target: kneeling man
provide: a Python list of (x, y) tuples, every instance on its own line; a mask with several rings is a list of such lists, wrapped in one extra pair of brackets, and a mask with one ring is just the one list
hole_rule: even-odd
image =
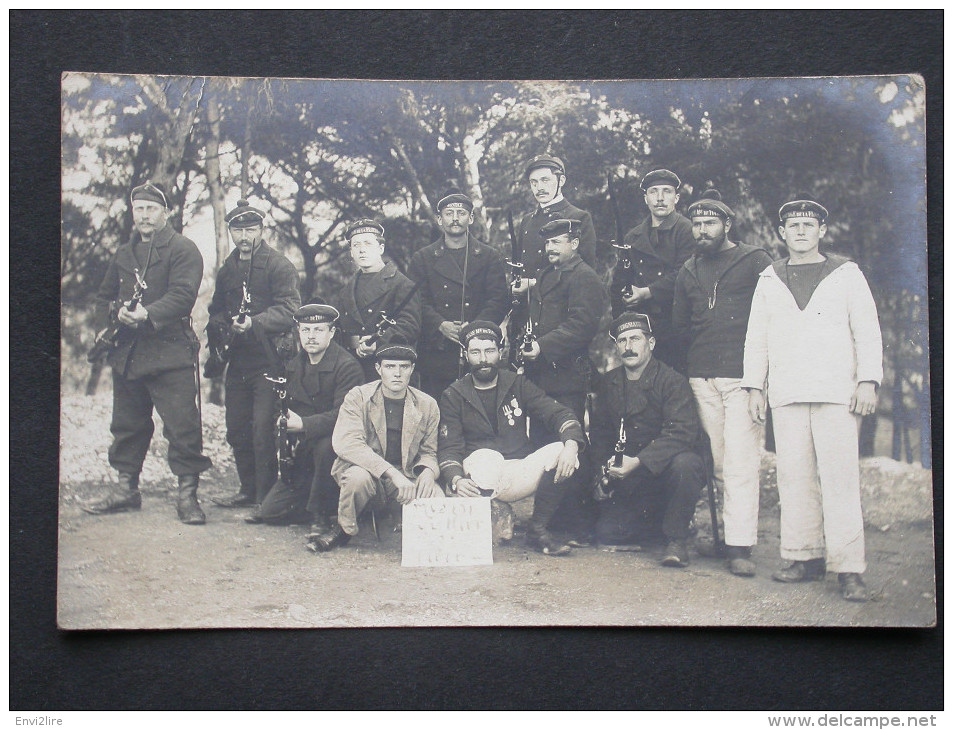
[[(516, 502), (535, 493), (534, 510), (528, 528), (528, 539), (534, 548), (547, 555), (563, 555), (571, 552), (571, 546), (555, 539), (548, 531), (548, 524), (562, 501), (568, 483), (578, 467), (578, 452), (586, 444), (582, 427), (572, 410), (553, 399), (531, 381), (507, 369), (500, 370), (501, 329), (490, 321), (474, 321), (460, 332), (471, 372), (449, 386), (441, 397), (441, 420), (438, 452), (442, 474), (452, 491), (462, 497), (491, 496), (505, 503)], [(541, 421), (561, 439), (535, 450), (527, 435), (526, 416)]]
[(409, 386), (417, 358), (416, 350), (395, 336), (388, 345), (378, 348), (376, 369), (381, 379), (353, 388), (344, 398), (332, 436), (332, 446), (338, 457), (332, 466), (332, 475), (340, 487), (337, 519), (328, 532), (311, 537), (310, 549), (323, 552), (345, 544), (358, 532), (358, 516), (374, 498), (390, 506), (395, 501), (401, 505), (408, 504), (416, 498), (444, 497), (436, 481), (438, 470), (437, 458), (438, 406), (431, 396)]
[(313, 533), (326, 531), (337, 510), (338, 491), (330, 473), (334, 455), (331, 445), (331, 436), (340, 407), (347, 393), (363, 381), (363, 373), (358, 361), (342, 347), (333, 342), (339, 313), (334, 307), (321, 303), (310, 303), (299, 308), (294, 316), (302, 350), (287, 364), (285, 385), (288, 402), (287, 430), (297, 441), (294, 464), (289, 475), (283, 474), (268, 493), (257, 512), (246, 520), (278, 524), (310, 521)]
[(612, 496), (601, 501), (597, 537), (601, 543), (629, 542), (647, 537), (662, 537), (667, 543), (661, 564), (671, 567), (685, 567), (689, 562), (687, 546), (690, 525), (705, 478), (704, 464), (696, 451), (699, 434), (699, 424), (692, 392), (686, 378), (652, 356), (655, 344), (649, 316), (641, 313), (626, 312), (613, 322), (610, 329), (623, 365), (606, 373), (597, 391), (590, 433), (594, 465), (606, 464), (615, 451), (623, 453), (621, 466), (610, 465), (599, 497)]

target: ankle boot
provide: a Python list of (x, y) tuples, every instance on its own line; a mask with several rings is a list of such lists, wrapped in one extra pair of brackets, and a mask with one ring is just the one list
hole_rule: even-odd
[(755, 576), (756, 568), (754, 563), (751, 559), (751, 546), (738, 546), (726, 545), (727, 559), (730, 572), (736, 576), (747, 577)]
[(197, 474), (180, 475), (177, 496), (176, 507), (179, 520), (185, 524), (198, 525), (205, 524), (206, 518), (204, 513), (200, 507), (197, 498), (197, 493), (199, 478)]
[(568, 544), (555, 538), (547, 529), (550, 521), (555, 514), (563, 499), (566, 489), (565, 483), (554, 483), (554, 471), (544, 473), (535, 494), (534, 501), (534, 510), (527, 526), (527, 539), (531, 547), (547, 555), (565, 555), (570, 553), (572, 549)]
[(106, 514), (141, 509), (141, 496), (138, 490), (139, 474), (121, 473), (118, 474), (119, 484), (103, 497), (80, 506), (85, 511), (92, 514)]

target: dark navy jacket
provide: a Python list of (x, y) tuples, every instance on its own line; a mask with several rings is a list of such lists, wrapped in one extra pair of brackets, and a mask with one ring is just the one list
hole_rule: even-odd
[(716, 280), (708, 281), (699, 279), (699, 258), (698, 253), (689, 258), (678, 273), (673, 308), (673, 326), (677, 335), (689, 343), (687, 376), (691, 377), (712, 378), (716, 377), (742, 378), (744, 347), (753, 294), (761, 272), (774, 261), (769, 254), (761, 248), (740, 243), (717, 256), (723, 256), (721, 274)]
[(539, 235), (539, 229), (554, 219), (571, 219), (580, 220), (582, 224), (578, 252), (582, 258), (590, 267), (595, 268), (596, 238), (592, 217), (590, 213), (573, 205), (566, 198), (544, 209), (539, 206), (531, 213), (526, 214), (521, 220), (517, 234), (522, 243), (524, 268), (523, 276), (538, 279), (539, 274), (549, 263), (545, 251), (545, 242)]
[[(368, 302), (363, 310), (359, 310), (356, 300), (357, 272), (352, 276), (337, 293), (331, 302), (341, 313), (336, 326), (341, 333), (344, 346), (353, 354), (351, 337), (374, 334), (381, 311), (391, 316), (413, 287), (414, 282), (398, 270), (394, 262), (388, 261), (375, 281), (375, 285), (368, 293)], [(388, 344), (398, 334), (403, 341), (416, 347), (420, 335), (421, 323), (420, 295), (418, 290), (395, 318), (395, 324), (386, 330), (377, 347)], [(365, 372), (365, 382), (377, 378), (373, 365), (375, 360), (371, 357), (360, 361)]]
[(699, 435), (699, 425), (694, 398), (687, 379), (654, 357), (645, 368), (639, 381), (634, 381), (634, 390), (626, 390), (625, 368), (621, 366), (608, 372), (600, 379), (593, 408), (590, 434), (593, 463), (601, 465), (607, 461), (617, 442), (621, 417), (625, 417), (626, 443), (625, 454), (639, 458), (643, 466), (654, 475), (664, 472), (677, 454), (695, 449)]
[(445, 350), (449, 347), (456, 351), (459, 347), (442, 336), (438, 328), (443, 321), (468, 321), (485, 320), (500, 324), (509, 310), (510, 296), (502, 257), (497, 250), (470, 236), (465, 286), (462, 270), (448, 252), (443, 236), (430, 245), (414, 253), (408, 267), (408, 278), (421, 283), (420, 294), (422, 315), (420, 345), (421, 350)]
[(340, 407), (348, 391), (363, 382), (363, 372), (358, 361), (343, 348), (332, 341), (318, 365), (311, 365), (306, 352), (301, 351), (288, 363), (286, 371), (289, 408), (301, 417), (304, 425), (303, 439), (309, 441), (331, 436)]
[(650, 216), (625, 235), (624, 243), (632, 246), (631, 256), (635, 270), (635, 281), (639, 287), (649, 287), (653, 296), (647, 301), (628, 308), (621, 296), (621, 288), (616, 279), (619, 267), (614, 271), (611, 289), (612, 314), (615, 318), (628, 309), (649, 314), (653, 321), (653, 329), (669, 330), (676, 275), (682, 265), (696, 250), (690, 221), (676, 211), (662, 220), (658, 228), (652, 228)]
[(118, 301), (125, 302), (132, 298), (135, 285), (134, 269), (138, 268), (148, 287), (141, 301), (149, 313), (149, 319), (135, 328), (121, 327), (116, 347), (109, 353), (107, 362), (117, 372), (136, 378), (168, 370), (192, 366), (199, 347), (198, 340), (191, 326), (191, 314), (203, 275), (203, 260), (200, 252), (192, 241), (178, 233), (168, 223), (153, 235), (154, 245), (147, 263), (148, 246), (142, 246), (141, 261), (136, 258), (133, 247), (142, 240), (137, 230), (129, 242), (119, 247), (109, 265), (96, 297), (96, 313), (100, 328), (109, 325), (110, 304)]
[(250, 263), (239, 259), (238, 248), (232, 250), (217, 274), (214, 292), (209, 307), (209, 321), (207, 329), (215, 327), (227, 329), (231, 324), (231, 318), (238, 314), (242, 299), (242, 285), (246, 278), (251, 301), (250, 307), (252, 327), (247, 333), (233, 337), (229, 352), (230, 370), (245, 373), (264, 372), (272, 366), (273, 356), (265, 353), (264, 347), (271, 347), (269, 339), (290, 331), (294, 326), (293, 316), (300, 305), (297, 273), (290, 260), (263, 242), (255, 250)]
[[(521, 459), (536, 450), (526, 434), (526, 416), (541, 420), (552, 433), (558, 434), (562, 441), (575, 440), (580, 443), (580, 452), (585, 447), (586, 441), (581, 425), (571, 410), (550, 397), (530, 380), (509, 370), (501, 369), (498, 374), (496, 394), (497, 406), (495, 413), (488, 414), (469, 374), (451, 384), (440, 398), (440, 427), (438, 439), (438, 457), (442, 474), (448, 485), (455, 475), (464, 475), (462, 461), (471, 453), (482, 448), (498, 451), (507, 459)], [(504, 412), (504, 408), (511, 409), (512, 425)], [(517, 416), (514, 412), (517, 408), (522, 412)]]
[(605, 288), (599, 276), (577, 256), (559, 269), (550, 264), (541, 273), (536, 286), (530, 290), (530, 312), (541, 353), (537, 361), (530, 369), (532, 379), (550, 395), (585, 392), (587, 388), (585, 370), (590, 366), (588, 354), (590, 343), (598, 333), (600, 321), (607, 307)]

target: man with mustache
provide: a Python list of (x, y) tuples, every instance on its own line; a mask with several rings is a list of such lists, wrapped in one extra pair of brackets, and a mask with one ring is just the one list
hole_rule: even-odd
[[(217, 273), (214, 292), (209, 307), (208, 333), (211, 338), (215, 331), (230, 334), (225, 381), (226, 440), (232, 448), (239, 479), (238, 494), (211, 500), (219, 506), (229, 508), (259, 505), (274, 483), (277, 475), (277, 461), (273, 431), (278, 410), (273, 387), (265, 378), (266, 371), (274, 373), (283, 367), (275, 350), (272, 340), (290, 331), (294, 325), (294, 313), (300, 305), (297, 272), (289, 260), (264, 241), (263, 232), (264, 213), (242, 199), (225, 217), (229, 234), (235, 246)], [(240, 313), (245, 292), (249, 299), (247, 315)]]
[(344, 396), (354, 387), (363, 382), (363, 371), (353, 356), (333, 341), (339, 314), (335, 308), (319, 301), (312, 301), (298, 309), (294, 316), (301, 351), (287, 364), (285, 385), (288, 402), (287, 430), (297, 442), (290, 476), (276, 480), (256, 513), (245, 519), (249, 522), (275, 524), (311, 523), (311, 535), (320, 535), (330, 530), (332, 520), (337, 514), (338, 488), (331, 476), (331, 469), (335, 456), (331, 443), (331, 436)]
[[(118, 485), (101, 498), (82, 506), (91, 514), (105, 514), (140, 509), (139, 475), (154, 432), (153, 409), (159, 413), (167, 440), (169, 468), (179, 479), (175, 505), (180, 522), (192, 525), (205, 524), (205, 516), (196, 498), (200, 473), (211, 467), (211, 460), (203, 454), (201, 422), (198, 410), (195, 367), (199, 344), (190, 320), (203, 274), (203, 259), (194, 242), (176, 232), (168, 222), (170, 211), (164, 190), (149, 181), (132, 189), (129, 201), (135, 230), (130, 242), (119, 247), (108, 267), (96, 298), (96, 316), (103, 328), (114, 318), (120, 323), (116, 344), (106, 357), (113, 371), (112, 443), (109, 450), (109, 463), (118, 473)], [(139, 304), (131, 304), (138, 277), (146, 284)]]
[[(377, 348), (386, 345), (396, 336), (411, 344), (416, 344), (420, 333), (420, 296), (416, 294), (396, 313), (396, 308), (403, 302), (413, 288), (413, 282), (400, 272), (392, 261), (385, 261), (383, 257), (385, 250), (384, 227), (371, 219), (359, 219), (346, 228), (345, 237), (349, 244), (351, 257), (357, 267), (355, 274), (339, 291), (333, 300), (340, 312), (340, 318), (337, 322), (346, 346), (358, 359), (364, 371), (364, 382), (370, 382), (377, 379), (374, 354)], [(376, 328), (382, 313), (394, 319), (394, 324), (388, 327), (381, 338), (376, 337)]]
[[(529, 315), (532, 319), (536, 338), (530, 351), (523, 353), (529, 377), (550, 396), (569, 408), (580, 422), (584, 422), (586, 402), (594, 369), (589, 357), (589, 346), (599, 331), (600, 322), (607, 309), (607, 299), (602, 280), (581, 258), (578, 253), (583, 227), (581, 220), (556, 219), (543, 226), (537, 234), (544, 242), (549, 263), (540, 273), (537, 285), (529, 289)], [(588, 465), (584, 463), (580, 473), (574, 478), (556, 522), (572, 534), (570, 542), (582, 546), (590, 542), (595, 516), (588, 489)], [(531, 420), (531, 437), (538, 447), (553, 441), (554, 434), (543, 421)], [(524, 279), (520, 287), (513, 287), (514, 293), (526, 291), (529, 283)]]
[(332, 468), (332, 475), (340, 488), (336, 520), (326, 533), (311, 536), (309, 547), (314, 552), (325, 552), (346, 544), (358, 533), (358, 517), (373, 499), (393, 510), (418, 498), (444, 497), (444, 493), (436, 483), (439, 470), (437, 455), (439, 412), (436, 401), (429, 395), (409, 385), (418, 357), (414, 348), (395, 337), (388, 345), (378, 348), (376, 356), (379, 380), (352, 388), (342, 402), (332, 435), (332, 445), (337, 457)]
[(688, 342), (687, 373), (702, 425), (709, 438), (713, 460), (715, 485), (723, 495), (724, 534), (729, 570), (737, 576), (753, 576), (756, 568), (751, 559), (751, 548), (757, 541), (760, 463), (763, 428), (749, 417), (747, 410), (747, 393), (742, 388), (744, 342), (753, 294), (760, 274), (774, 259), (763, 249), (729, 240), (735, 213), (722, 200), (718, 190), (707, 190), (688, 210), (697, 251), (683, 266), (677, 275), (673, 307), (673, 326), (676, 333), (685, 333)]
[(421, 389), (437, 399), (445, 388), (462, 374), (460, 331), (465, 324), (479, 319), (499, 323), (505, 316), (510, 303), (503, 260), (498, 251), (470, 235), (469, 228), (473, 222), (473, 204), (469, 197), (458, 191), (450, 191), (437, 202), (437, 210), (443, 234), (438, 240), (414, 254), (408, 267), (408, 276), (420, 285), (422, 318), (419, 369)]
[[(529, 288), (535, 287), (541, 272), (549, 263), (545, 241), (538, 234), (541, 227), (556, 219), (572, 219), (581, 221), (578, 252), (584, 262), (595, 269), (596, 237), (591, 214), (571, 204), (563, 195), (563, 189), (567, 180), (565, 165), (561, 159), (548, 153), (533, 156), (524, 169), (524, 178), (529, 185), (537, 208), (523, 216), (516, 230), (523, 256), (521, 276), (526, 281)], [(517, 343), (525, 326), (528, 313), (528, 291), (509, 317), (508, 330), (510, 343)], [(515, 361), (517, 347), (510, 347), (511, 361)]]
[(533, 321), (536, 338), (531, 351), (524, 353), (525, 360), (533, 365), (529, 375), (547, 394), (569, 407), (580, 421), (583, 417), (588, 384), (587, 380), (591, 367), (588, 352), (590, 343), (598, 333), (599, 324), (607, 305), (604, 287), (600, 278), (581, 258), (578, 252), (581, 240), (582, 222), (574, 219), (556, 219), (543, 226), (537, 234), (544, 241), (548, 264), (541, 271), (536, 287), (529, 288), (527, 279), (512, 289), (515, 294), (530, 291), (530, 315)]
[(703, 461), (695, 451), (699, 434), (698, 419), (692, 393), (686, 378), (655, 358), (653, 352), (656, 344), (649, 316), (639, 313), (625, 313), (613, 321), (610, 329), (623, 365), (606, 373), (597, 389), (590, 432), (592, 460), (597, 467), (608, 463), (619, 441), (620, 430), (626, 434), (621, 466), (610, 465), (602, 491), (611, 497), (600, 502), (596, 537), (601, 544), (641, 545), (662, 540), (665, 546), (661, 561), (666, 567), (683, 567), (689, 564), (688, 544), (689, 528), (705, 478)]
[(595, 268), (596, 235), (591, 214), (573, 205), (562, 194), (567, 180), (565, 164), (560, 158), (547, 154), (534, 156), (525, 167), (524, 178), (529, 186), (537, 206), (532, 213), (526, 213), (520, 222), (517, 234), (522, 243), (524, 269), (522, 274), (530, 280), (530, 286), (534, 286), (540, 273), (549, 263), (545, 248), (545, 242), (537, 235), (540, 228), (551, 221), (558, 219), (574, 219), (580, 221), (580, 242), (578, 251), (582, 259), (591, 267)]
[(689, 221), (676, 211), (681, 181), (675, 173), (665, 168), (649, 171), (642, 179), (640, 185), (650, 215), (626, 234), (622, 244), (631, 248), (630, 257), (634, 271), (635, 284), (630, 292), (623, 292), (620, 267), (616, 265), (610, 286), (612, 314), (615, 318), (625, 311), (641, 312), (650, 315), (657, 344), (654, 356), (680, 371), (684, 370), (684, 355), (682, 346), (673, 335), (671, 324), (673, 295), (677, 273), (683, 264), (694, 251), (695, 243)]
[[(460, 497), (491, 496), (510, 511), (509, 504), (535, 494), (533, 514), (527, 529), (528, 542), (537, 550), (548, 555), (565, 555), (571, 551), (570, 545), (556, 539), (548, 530), (549, 523), (562, 501), (567, 483), (578, 467), (578, 454), (586, 445), (581, 423), (569, 409), (548, 396), (531, 381), (507, 368), (500, 369), (502, 331), (493, 322), (477, 321), (466, 326), (462, 332), (470, 373), (449, 386), (440, 398), (441, 423), (438, 444), (438, 458), (445, 483)], [(526, 417), (545, 423), (549, 431), (558, 436), (540, 449), (533, 445), (526, 434)]]
[(827, 569), (837, 573), (842, 595), (848, 601), (865, 602), (869, 596), (861, 576), (866, 567), (858, 451), (858, 432), (861, 417), (876, 412), (877, 390), (883, 378), (883, 343), (876, 306), (866, 280), (858, 266), (844, 257), (818, 251), (827, 230), (828, 209), (805, 194), (781, 206), (779, 233), (790, 255), (762, 271), (753, 298), (745, 343), (742, 387), (749, 390), (748, 411), (755, 422), (764, 423), (768, 403), (772, 409), (777, 455), (777, 473), (781, 512), (781, 557), (791, 563), (771, 576), (785, 583), (824, 580)]

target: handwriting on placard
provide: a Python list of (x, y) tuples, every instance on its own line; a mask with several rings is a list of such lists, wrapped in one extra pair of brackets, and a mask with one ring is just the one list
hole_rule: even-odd
[(482, 565), (492, 564), (492, 547), (490, 498), (448, 499), (433, 498), (416, 500), (403, 508), (402, 548), (402, 567), (428, 567)]

